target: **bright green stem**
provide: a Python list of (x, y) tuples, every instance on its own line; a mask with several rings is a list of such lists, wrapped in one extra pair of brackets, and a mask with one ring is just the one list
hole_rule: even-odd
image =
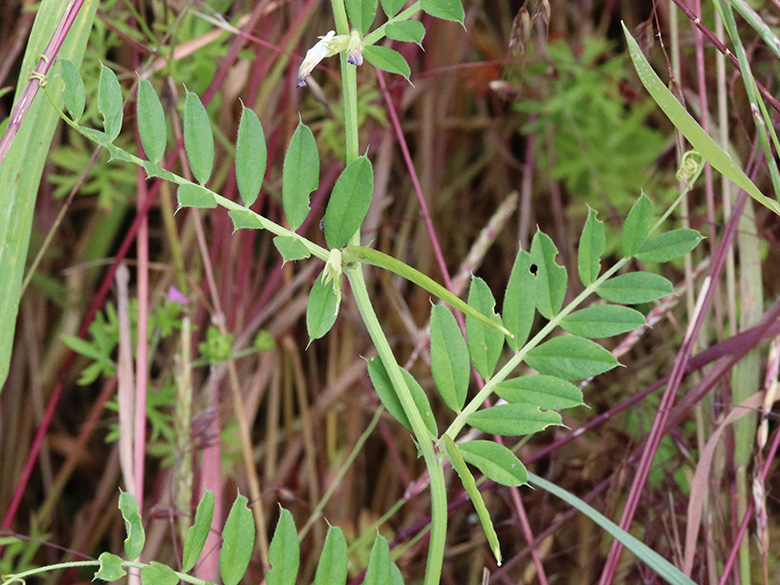
[(424, 585), (438, 585), (440, 581), (446, 536), (447, 514), (446, 488), (444, 478), (442, 462), (435, 453), (433, 440), (414, 402), (403, 378), (396, 360), (375, 313), (369, 297), (361, 266), (356, 266), (345, 271), (356, 303), (371, 338), (383, 363), (414, 432), (417, 445), (422, 455), (429, 473), (432, 504), (431, 536), (428, 554)]
[[(22, 573), (5, 575), (1, 585), (11, 585), (17, 583), (25, 584), (27, 577), (39, 575), (49, 572), (70, 568), (87, 567), (100, 567), (100, 560), (91, 560), (89, 561), (76, 561), (60, 563), (31, 569)], [(212, 583), (181, 572), (175, 572), (176, 576), (182, 581), (196, 585), (215, 585)], [(148, 564), (139, 562), (127, 561), (122, 561), (122, 566), (128, 568), (135, 568), (142, 569), (148, 566)]]

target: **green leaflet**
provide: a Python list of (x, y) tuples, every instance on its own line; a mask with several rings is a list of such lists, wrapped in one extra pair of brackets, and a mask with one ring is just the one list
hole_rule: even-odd
[(445, 403), (454, 411), (458, 412), (463, 408), (467, 395), (470, 377), (468, 348), (455, 318), (445, 306), (437, 305), (432, 307), (430, 328), (431, 334), (431, 370), (437, 388)]
[(282, 198), (284, 210), (291, 230), (295, 231), (300, 227), (310, 211), (309, 196), (318, 187), (320, 166), (317, 146), (312, 132), (307, 126), (300, 122), (294, 133), (284, 159), (282, 183)]
[(487, 433), (505, 436), (516, 436), (532, 434), (544, 430), (550, 425), (561, 425), (561, 416), (557, 412), (540, 410), (538, 406), (517, 403), (515, 404), (503, 404), (478, 411), (466, 417), (467, 423), (473, 427)]
[(195, 566), (205, 544), (212, 523), (215, 501), (215, 497), (212, 491), (206, 490), (197, 508), (193, 525), (188, 530), (184, 541), (182, 559), (182, 570), (187, 573)]
[(559, 377), (565, 380), (574, 380), (583, 379), (603, 373), (610, 370), (619, 364), (616, 358), (608, 351), (594, 342), (577, 336), (560, 336), (551, 339), (541, 344), (529, 351), (526, 357), (526, 363), (541, 373)]
[(325, 239), (330, 248), (341, 248), (346, 245), (362, 224), (370, 205), (374, 186), (373, 171), (371, 163), (366, 157), (359, 157), (348, 164), (335, 183), (325, 214)]
[(584, 404), (581, 390), (571, 383), (554, 376), (540, 375), (529, 375), (507, 380), (496, 385), (496, 394), (509, 403), (520, 403), (534, 405), (544, 410), (558, 410), (578, 406)]
[(597, 288), (596, 293), (606, 301), (623, 304), (637, 304), (649, 302), (656, 300), (672, 293), (673, 289), (671, 282), (662, 276), (644, 272), (633, 272), (617, 276), (606, 281)]
[[(357, 29), (362, 36), (367, 32), (374, 20), (377, 12), (378, 6), (377, 0), (346, 0), (346, 10), (353, 28)], [(383, 1), (383, 8), (385, 3)]]
[(179, 578), (173, 569), (163, 564), (156, 561), (151, 561), (149, 565), (143, 567), (140, 572), (141, 582), (144, 585), (177, 585), (179, 582)]
[(535, 290), (536, 306), (540, 314), (549, 319), (553, 317), (561, 310), (566, 293), (567, 281), (567, 273), (566, 268), (560, 265), (555, 261), (558, 251), (551, 238), (541, 231), (537, 231), (533, 238), (530, 251), (531, 262), (536, 268)]
[(108, 142), (113, 142), (118, 136), (121, 130), (123, 117), (123, 101), (121, 87), (115, 74), (111, 69), (101, 64), (101, 71), (99, 79), (97, 100), (99, 112), (102, 114), (104, 122), (104, 128)]
[(252, 513), (247, 507), (248, 499), (238, 494), (231, 508), (223, 529), (223, 542), (219, 557), (220, 575), (224, 585), (237, 585), (243, 576), (247, 569), (255, 541), (255, 528)]
[(575, 335), (591, 339), (608, 337), (631, 331), (646, 324), (645, 316), (634, 309), (618, 305), (596, 305), (571, 313), (562, 319), (561, 326), (568, 332)]
[(139, 507), (137, 502), (133, 495), (128, 492), (121, 492), (119, 498), (119, 508), (124, 519), (127, 537), (124, 542), (124, 550), (128, 560), (136, 560), (142, 551), (145, 543), (145, 535), (139, 511)]
[(405, 0), (381, 0), (381, 5), (384, 12), (387, 17), (390, 18), (394, 17), (403, 7), (405, 3)]
[[(368, 360), (368, 372), (373, 385), (382, 403), (391, 415), (409, 430), (413, 432), (412, 426), (396, 393), (384, 364), (379, 356)], [(437, 436), (437, 428), (427, 396), (422, 388), (411, 375), (398, 366), (413, 400), (426, 426), (433, 436)]]
[(407, 81), (411, 73), (410, 67), (402, 55), (396, 51), (387, 47), (372, 45), (364, 46), (363, 55), (369, 63), (382, 70), (390, 73), (402, 75)]
[(463, 458), (457, 446), (446, 433), (442, 437), (446, 448), (446, 452), (466, 491), (469, 495), (477, 513), (488, 541), (490, 548), (500, 566), (502, 559), (498, 538), (483, 499), (474, 479)]
[(273, 239), (273, 242), (283, 259), (283, 262), (302, 260), (310, 257), (311, 253), (300, 238), (293, 236), (278, 236)]
[(238, 189), (245, 206), (250, 207), (256, 200), (261, 189), (267, 165), (267, 149), (262, 125), (253, 110), (243, 107), (237, 136), (235, 162), (235, 170)]
[(476, 440), (460, 444), (459, 449), (464, 461), (478, 468), (486, 477), (503, 485), (510, 486), (519, 486), (527, 483), (527, 473), (525, 467), (510, 449), (493, 441), (481, 440)]
[(102, 552), (98, 558), (99, 564), (99, 568), (94, 575), (94, 579), (99, 579), (110, 582), (119, 580), (126, 575), (126, 571), (122, 567), (122, 558), (107, 552)]
[[(309, 297), (306, 315), (307, 330), (311, 341), (323, 337), (332, 327), (336, 320), (340, 306), (340, 295), (335, 291), (333, 282), (323, 283), (323, 277), (325, 270), (313, 283)], [(340, 282), (334, 284), (340, 288)]]
[(366, 585), (388, 585), (391, 581), (391, 562), (389, 546), (387, 541), (382, 535), (378, 534), (373, 545), (368, 565), (363, 583)]
[[(466, 321), (466, 337), (468, 350), (475, 368), (483, 378), (491, 378), (502, 353), (505, 337), (498, 329), (485, 326), (484, 321), (479, 321), (467, 314)], [(500, 317), (494, 313), (495, 301), (487, 284), (480, 277), (473, 277), (468, 298), (468, 305), (500, 326), (501, 321)]]
[(507, 342), (512, 349), (516, 351), (525, 344), (532, 327), (536, 309), (535, 298), (535, 276), (531, 271), (531, 258), (528, 252), (520, 250), (515, 260), (506, 289), (504, 297), (502, 316), (504, 325), (509, 331), (513, 333), (514, 337), (507, 336)]
[(212, 208), (217, 208), (217, 203), (212, 192), (205, 188), (195, 184), (189, 183), (180, 184), (177, 190), (177, 196), (179, 207)]
[(269, 548), (268, 557), (271, 568), (266, 574), (266, 585), (295, 585), (299, 567), (300, 549), (297, 536), (297, 532), (292, 515), (289, 511), (280, 507), (280, 516)]
[(188, 161), (193, 175), (198, 182), (202, 185), (208, 181), (212, 171), (214, 160), (214, 148), (213, 133), (208, 115), (199, 97), (194, 93), (187, 91), (185, 99), (184, 124), (184, 143)]
[(653, 208), (652, 203), (646, 195), (642, 194), (632, 207), (624, 223), (622, 237), (623, 253), (626, 258), (631, 258), (637, 253), (649, 234), (652, 225), (653, 213)]
[(73, 121), (76, 122), (82, 117), (85, 109), (85, 89), (83, 80), (76, 66), (69, 59), (60, 59), (62, 76), (65, 83), (65, 89), (63, 93), (63, 97), (64, 103)]
[(254, 213), (249, 210), (237, 209), (239, 210), (229, 210), (228, 214), (232, 221), (234, 226), (234, 230), (243, 229), (263, 229), (263, 225), (261, 219)]
[(422, 10), (431, 15), (438, 18), (455, 21), (463, 24), (465, 16), (461, 0), (422, 0), (421, 3)]
[(685, 255), (693, 250), (704, 237), (698, 231), (691, 229), (677, 229), (662, 234), (649, 239), (644, 242), (635, 256), (642, 261), (663, 263)]
[(137, 120), (139, 133), (144, 152), (151, 162), (157, 164), (163, 158), (165, 150), (167, 137), (167, 127), (163, 109), (158, 96), (151, 83), (145, 79), (139, 79), (137, 97)]
[(586, 221), (579, 241), (578, 256), (578, 272), (581, 282), (586, 286), (590, 285), (598, 278), (600, 271), (600, 259), (605, 250), (606, 244), (605, 228), (603, 223), (597, 219), (597, 212), (588, 206), (588, 216)]
[(406, 42), (413, 42), (421, 46), (426, 31), (424, 25), (418, 21), (408, 20), (406, 21), (398, 21), (388, 23), (385, 28), (385, 32), (388, 38), (399, 41)]
[(340, 528), (331, 526), (328, 530), (323, 548), (317, 567), (313, 585), (345, 585), (348, 574), (348, 556), (346, 539), (343, 532)]

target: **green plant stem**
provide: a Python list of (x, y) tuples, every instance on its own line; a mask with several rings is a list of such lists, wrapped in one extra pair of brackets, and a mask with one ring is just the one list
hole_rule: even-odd
[(421, 10), (421, 3), (419, 0), (405, 10), (404, 10), (364, 37), (363, 42), (364, 47), (374, 44), (386, 36), (385, 31), (387, 25), (394, 22), (398, 22), (408, 20), (414, 15)]
[[(88, 561), (74, 561), (61, 563), (35, 568), (21, 573), (4, 575), (4, 579), (1, 585), (10, 585), (14, 583), (25, 583), (25, 579), (29, 577), (43, 574), (48, 572), (57, 571), (70, 568), (87, 567), (99, 567), (101, 563), (99, 560), (90, 560)], [(196, 585), (215, 585), (212, 583), (181, 572), (175, 572), (176, 576), (182, 581)], [(145, 563), (130, 561), (122, 561), (122, 567), (142, 569), (150, 565)]]

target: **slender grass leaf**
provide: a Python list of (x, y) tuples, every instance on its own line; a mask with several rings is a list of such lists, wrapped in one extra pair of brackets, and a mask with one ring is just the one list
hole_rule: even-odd
[(623, 23), (624, 33), (628, 44), (629, 52), (640, 79), (650, 95), (674, 125), (685, 137), (688, 141), (713, 167), (738, 186), (746, 191), (751, 197), (777, 214), (780, 214), (780, 205), (763, 194), (732, 159), (701, 127), (673, 95), (648, 63), (637, 43)]
[(614, 537), (664, 579), (672, 585), (695, 585), (694, 581), (684, 575), (681, 571), (660, 555), (630, 534), (621, 529), (614, 523), (584, 501), (554, 484), (530, 472), (528, 476), (531, 484), (539, 487), (565, 501), (580, 511)]
[(384, 12), (387, 17), (391, 18), (397, 15), (399, 11), (403, 8), (406, 0), (381, 0), (381, 5)]
[(140, 575), (142, 585), (178, 585), (179, 579), (175, 571), (166, 565), (152, 560), (149, 564), (141, 568)]
[(61, 59), (61, 72), (65, 85), (65, 89), (63, 93), (63, 100), (72, 120), (77, 122), (84, 115), (85, 105), (85, 89), (83, 80), (76, 66), (69, 59)]
[(387, 371), (380, 357), (372, 357), (367, 363), (369, 375), (373, 385), (382, 403), (389, 413), (400, 423), (410, 431), (413, 432), (412, 427), (391, 382)]
[(693, 250), (704, 237), (698, 231), (691, 229), (678, 229), (670, 231), (649, 239), (645, 241), (636, 255), (639, 260), (650, 262), (666, 262), (685, 255)]
[(585, 308), (569, 314), (561, 322), (561, 327), (572, 334), (591, 339), (608, 337), (631, 331), (646, 324), (645, 316), (634, 309), (618, 305), (600, 305)]
[(237, 186), (245, 206), (249, 207), (255, 202), (262, 186), (267, 164), (267, 150), (263, 128), (255, 112), (249, 108), (243, 107), (237, 137), (235, 163)]
[(555, 376), (568, 380), (576, 380), (586, 378), (600, 374), (610, 370), (619, 364), (616, 358), (608, 351), (594, 342), (577, 336), (559, 336), (545, 342), (529, 351), (526, 358), (526, 364), (543, 374)]
[(177, 198), (180, 207), (211, 208), (217, 208), (217, 203), (212, 192), (205, 188), (195, 184), (189, 183), (180, 184), (177, 190)]
[(375, 18), (378, 7), (378, 0), (346, 0), (346, 7), (349, 18), (352, 25), (361, 35), (365, 35), (368, 30), (371, 26)]
[(526, 404), (502, 404), (475, 412), (467, 417), (468, 424), (475, 428), (487, 433), (499, 435), (515, 436), (532, 434), (543, 430), (552, 425), (561, 425), (562, 420), (559, 413), (552, 411), (543, 411), (537, 406)]
[(309, 201), (310, 194), (318, 187), (320, 166), (318, 150), (313, 134), (307, 126), (300, 122), (294, 133), (287, 151), (283, 165), (282, 193), (283, 205), (288, 222), (293, 231), (297, 230), (302, 224), (310, 210)]
[(649, 198), (643, 193), (632, 207), (624, 223), (622, 238), (623, 253), (626, 258), (631, 258), (638, 252), (642, 245), (646, 240), (652, 226), (651, 221), (653, 218), (653, 205)]
[[(468, 350), (475, 368), (480, 375), (485, 378), (491, 377), (500, 358), (506, 336), (498, 329), (486, 326), (483, 322), (466, 315), (466, 334)], [(497, 324), (501, 325), (501, 319), (495, 312), (495, 300), (487, 284), (480, 277), (474, 277), (469, 292), (468, 303), (471, 307)]]
[(609, 302), (625, 304), (639, 304), (653, 301), (673, 293), (673, 287), (670, 281), (660, 275), (644, 272), (633, 272), (614, 277), (606, 281), (597, 288), (596, 292), (600, 297)]
[(99, 570), (94, 574), (94, 579), (99, 579), (110, 582), (119, 580), (126, 575), (126, 571), (122, 567), (123, 560), (118, 556), (107, 552), (102, 552), (98, 558), (99, 564)]
[(101, 64), (101, 71), (98, 84), (98, 92), (97, 99), (99, 112), (102, 114), (104, 122), (104, 129), (107, 136), (108, 142), (113, 142), (118, 136), (121, 130), (123, 117), (123, 101), (121, 87), (117, 78), (113, 71), (109, 68)]
[(505, 486), (519, 486), (527, 483), (527, 473), (525, 467), (511, 450), (504, 446), (492, 441), (480, 440), (476, 440), (460, 444), (459, 449), (464, 460), (468, 463), (475, 466), (486, 476), (490, 479)]
[(163, 108), (155, 90), (150, 82), (145, 79), (139, 79), (136, 105), (138, 129), (142, 145), (147, 158), (156, 165), (163, 158), (166, 146), (167, 128)]
[(387, 541), (382, 535), (378, 534), (372, 548), (368, 565), (363, 583), (366, 585), (387, 585), (391, 580), (391, 560), (389, 546)]
[(420, 385), (409, 372), (399, 367), (402, 376), (409, 390), (416, 407), (423, 421), (433, 437), (439, 436), (435, 417), (434, 416), (426, 393)]
[(359, 228), (370, 206), (374, 186), (373, 171), (371, 163), (366, 157), (359, 157), (348, 164), (335, 183), (325, 214), (325, 239), (330, 248), (341, 248), (346, 245)]
[(606, 239), (604, 223), (598, 220), (596, 211), (588, 206), (588, 216), (586, 221), (579, 241), (578, 256), (578, 271), (581, 282), (586, 286), (590, 285), (598, 278), (600, 271), (600, 259), (605, 250), (606, 244)]
[(145, 535), (137, 501), (131, 493), (127, 492), (121, 492), (119, 498), (119, 508), (124, 519), (127, 537), (124, 542), (124, 550), (128, 560), (134, 560), (139, 557), (143, 549), (145, 542)]
[(263, 229), (263, 225), (259, 217), (254, 213), (249, 210), (237, 209), (239, 210), (229, 210), (228, 214), (233, 222), (234, 230), (243, 229)]
[(371, 45), (372, 46), (365, 46), (363, 50), (363, 54), (366, 60), (377, 68), (387, 72), (401, 75), (408, 80), (411, 73), (410, 67), (403, 56), (396, 51), (387, 47)]
[(237, 585), (245, 573), (249, 563), (256, 536), (252, 512), (247, 506), (248, 501), (246, 497), (238, 495), (233, 504), (226, 520), (223, 530), (223, 541), (219, 561), (221, 577), (224, 585)]
[(455, 318), (451, 312), (444, 306), (438, 305), (432, 307), (430, 328), (431, 342), (431, 370), (437, 388), (444, 402), (454, 411), (459, 412), (464, 406), (468, 390), (470, 376), (468, 348)]
[(558, 251), (551, 238), (541, 231), (537, 231), (533, 238), (530, 253), (532, 265), (536, 267), (536, 274), (534, 295), (536, 299), (536, 306), (540, 314), (549, 319), (556, 315), (562, 308), (567, 286), (567, 272), (565, 267), (561, 266), (555, 261)]
[(504, 297), (502, 317), (504, 325), (515, 337), (507, 337), (507, 341), (510, 347), (516, 351), (525, 344), (532, 327), (536, 308), (535, 301), (535, 276), (531, 271), (531, 258), (528, 252), (520, 250), (515, 260), (506, 289)]
[(463, 24), (465, 16), (461, 0), (421, 0), (421, 6), (422, 10), (431, 15), (438, 18), (455, 21)]
[(295, 585), (299, 569), (300, 549), (295, 524), (291, 513), (280, 506), (280, 516), (268, 552), (268, 557), (271, 568), (266, 575), (266, 585)]
[(214, 148), (213, 133), (207, 112), (200, 99), (195, 93), (187, 91), (185, 99), (184, 124), (184, 143), (188, 161), (193, 175), (200, 184), (206, 184), (211, 174), (214, 161)]
[[(330, 282), (325, 284), (321, 275), (315, 281), (309, 296), (306, 315), (307, 330), (311, 341), (323, 337), (332, 327), (336, 320), (340, 306), (340, 296), (334, 289), (334, 283)], [(335, 286), (340, 287), (340, 282)]]
[(503, 399), (510, 403), (520, 403), (534, 405), (545, 410), (558, 410), (578, 406), (584, 404), (581, 390), (571, 383), (554, 376), (538, 375), (529, 375), (507, 380), (496, 385), (496, 393)]
[(348, 556), (346, 539), (342, 530), (337, 527), (330, 527), (328, 530), (322, 552), (317, 567), (313, 585), (345, 585), (348, 575)]
[(424, 26), (420, 21), (407, 20), (407, 21), (389, 22), (385, 28), (385, 32), (388, 38), (399, 41), (406, 42), (413, 42), (421, 46), (426, 31)]
[(193, 525), (188, 529), (184, 541), (182, 559), (182, 572), (188, 572), (194, 567), (198, 560), (202, 551), (209, 533), (213, 517), (215, 502), (215, 498), (214, 493), (210, 490), (206, 490), (197, 508)]
[(273, 240), (275, 246), (283, 258), (283, 262), (302, 260), (310, 257), (311, 253), (301, 240), (300, 238), (292, 236), (276, 236)]
[(404, 585), (403, 576), (399, 568), (394, 561), (391, 566), (391, 585)]
[(473, 476), (467, 466), (460, 451), (457, 446), (447, 434), (443, 434), (443, 438), (449, 460), (459, 477), (464, 488), (468, 494), (477, 513), (488, 541), (488, 543), (499, 565), (502, 561), (500, 546), (497, 535), (481, 494), (477, 486)]

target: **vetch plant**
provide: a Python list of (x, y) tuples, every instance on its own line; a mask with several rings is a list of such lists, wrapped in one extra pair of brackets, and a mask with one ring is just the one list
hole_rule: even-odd
[[(568, 305), (563, 302), (571, 274), (557, 262), (558, 250), (549, 235), (537, 230), (529, 249), (518, 251), (498, 312), (496, 296), (484, 280), (473, 277), (466, 302), (412, 266), (360, 243), (360, 231), (371, 202), (375, 176), (369, 154), (359, 154), (356, 67), (366, 62), (385, 71), (409, 77), (411, 68), (397, 51), (376, 44), (385, 37), (421, 44), (425, 32), (422, 24), (409, 19), (419, 12), (462, 23), (465, 14), (459, 0), (421, 0), (404, 9), (404, 0), (381, 0), (386, 22), (370, 31), (380, 6), (377, 0), (332, 0), (336, 31), (327, 32), (308, 52), (297, 76), (302, 87), (320, 60), (340, 55), (345, 113), (346, 161), (327, 202), (324, 221), (325, 247), (297, 233), (310, 213), (310, 196), (320, 185), (320, 158), (315, 134), (301, 120), (288, 146), (282, 169), (282, 203), (288, 228), (250, 209), (263, 185), (267, 161), (264, 131), (256, 113), (243, 107), (236, 142), (235, 169), (241, 204), (208, 188), (214, 164), (214, 141), (209, 117), (198, 95), (188, 91), (184, 99), (184, 146), (193, 181), (161, 167), (167, 144), (165, 114), (152, 82), (139, 78), (135, 98), (142, 153), (134, 154), (114, 144), (122, 129), (124, 96), (113, 70), (102, 65), (97, 100), (104, 127), (99, 130), (80, 125), (86, 96), (76, 65), (62, 59), (59, 71), (65, 82), (63, 119), (70, 127), (107, 150), (113, 159), (142, 167), (148, 176), (176, 184), (179, 207), (226, 209), (235, 229), (265, 230), (274, 235), (273, 243), (284, 261), (312, 260), (325, 263), (309, 294), (306, 321), (310, 342), (325, 336), (336, 321), (347, 284), (379, 356), (367, 361), (368, 374), (386, 411), (411, 432), (429, 473), (432, 522), (424, 584), (434, 585), (440, 582), (447, 530), (447, 495), (445, 471), (451, 465), (471, 499), (497, 564), (502, 562), (501, 546), (472, 469), (505, 486), (533, 484), (568, 498), (529, 472), (511, 449), (488, 439), (463, 440), (464, 431), (504, 436), (526, 436), (563, 423), (558, 411), (584, 404), (582, 393), (574, 382), (607, 372), (619, 365), (616, 358), (593, 339), (612, 337), (644, 326), (646, 317), (632, 306), (654, 301), (672, 293), (672, 284), (662, 276), (648, 272), (623, 270), (633, 258), (652, 263), (668, 262), (693, 250), (703, 237), (693, 229), (678, 229), (657, 233), (702, 170), (700, 153), (687, 153), (679, 176), (687, 188), (657, 221), (650, 197), (640, 195), (626, 218), (622, 230), (622, 257), (609, 267), (602, 266), (607, 233), (595, 210), (590, 209), (579, 239), (577, 274), (582, 290)], [(368, 293), (364, 264), (386, 269), (425, 289), (440, 302), (431, 308), (431, 371), (440, 400), (452, 411), (448, 421), (436, 419), (430, 397), (414, 377), (399, 366)], [(120, 579), (128, 569), (139, 569), (143, 584), (207, 583), (188, 574), (201, 556), (214, 509), (214, 494), (205, 494), (185, 539), (180, 573), (162, 564), (134, 562), (143, 549), (144, 537), (137, 504), (128, 493), (120, 495), (120, 507), (127, 526), (126, 561), (112, 554), (68, 566), (99, 566), (94, 577), (109, 581)], [(246, 571), (254, 547), (255, 527), (245, 498), (238, 495), (225, 524), (220, 555), (220, 574), (224, 585), (237, 585)], [(283, 508), (268, 552), (270, 585), (296, 583), (299, 563), (298, 537), (292, 515)], [(344, 584), (348, 568), (345, 536), (338, 527), (330, 527), (316, 573), (315, 584)], [(584, 511), (671, 583), (692, 583), (667, 561), (579, 501)], [(366, 570), (366, 583), (403, 583), (400, 571), (391, 560), (387, 539), (377, 535)], [(214, 334), (206, 343), (210, 362), (225, 358), (223, 344)], [(485, 383), (470, 397), (471, 365)], [(55, 566), (9, 576), (6, 583), (17, 582)], [(453, 312), (446, 305), (465, 314), (465, 337)], [(502, 403), (485, 407), (486, 401), (498, 398)]]

